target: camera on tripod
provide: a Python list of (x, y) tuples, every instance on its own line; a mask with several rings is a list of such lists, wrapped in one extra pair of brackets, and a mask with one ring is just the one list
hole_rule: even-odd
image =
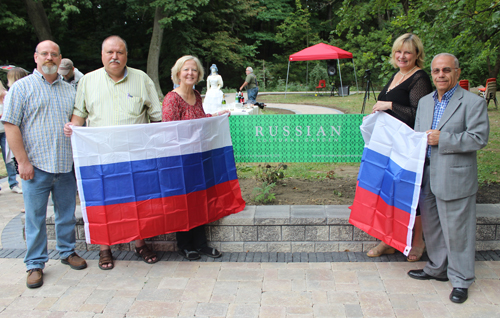
[(370, 79), (371, 75), (371, 70), (366, 68), (364, 77), (366, 80), (366, 86), (364, 98), (362, 107), (361, 112), (361, 114), (364, 114), (366, 102), (369, 98), (370, 92), (370, 87), (373, 94), (373, 95), (376, 101), (376, 96), (374, 90), (373, 91), (373, 86)]

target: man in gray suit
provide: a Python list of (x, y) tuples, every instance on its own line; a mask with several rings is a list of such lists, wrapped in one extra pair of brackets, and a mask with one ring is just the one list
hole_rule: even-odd
[(407, 273), (413, 279), (446, 281), (450, 278), (453, 288), (450, 297), (451, 302), (462, 303), (468, 299), (468, 288), (474, 280), (476, 220), (476, 194), (478, 187), (476, 151), (486, 146), (489, 133), (489, 125), (486, 101), (463, 89), (457, 84), (460, 74), (459, 63), (455, 56), (445, 53), (434, 56), (431, 72), (436, 91), (423, 97), (419, 102), (416, 116), (415, 131), (427, 132), (428, 147), (419, 204), (422, 218), (422, 224), (429, 260), (423, 270), (412, 270)]

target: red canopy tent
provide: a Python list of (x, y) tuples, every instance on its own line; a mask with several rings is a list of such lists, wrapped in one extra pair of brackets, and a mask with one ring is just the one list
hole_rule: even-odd
[[(354, 59), (352, 53), (346, 51), (334, 46), (323, 43), (317, 44), (302, 50), (289, 56), (289, 60), (287, 73), (286, 90), (287, 92), (287, 86), (289, 73), (290, 63), (292, 61), (298, 61), (321, 60), (337, 60), (337, 65), (338, 67), (342, 92), (343, 90), (341, 72), (340, 68), (339, 59)], [(356, 85), (358, 86), (355, 68), (353, 60), (354, 72), (356, 80)], [(286, 97), (286, 91), (285, 94)]]

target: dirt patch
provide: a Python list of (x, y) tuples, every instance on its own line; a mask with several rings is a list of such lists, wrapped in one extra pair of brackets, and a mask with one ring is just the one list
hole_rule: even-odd
[[(269, 203), (263, 203), (266, 205), (351, 205), (354, 199), (357, 176), (352, 177), (352, 171), (344, 171), (343, 174), (333, 179), (301, 180), (299, 179), (287, 178), (278, 183), (272, 190), (275, 194), (275, 200)], [(500, 203), (500, 183), (484, 184), (480, 185), (477, 195), (477, 203)], [(252, 193), (256, 187), (262, 187), (262, 182), (254, 179), (239, 179), (243, 197), (248, 205), (264, 205), (254, 201), (255, 194)], [(339, 175), (337, 170), (335, 174)]]

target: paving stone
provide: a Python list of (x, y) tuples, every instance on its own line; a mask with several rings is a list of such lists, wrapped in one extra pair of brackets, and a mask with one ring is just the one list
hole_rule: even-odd
[(220, 220), (219, 225), (254, 225), (254, 220), (255, 216), (256, 206), (249, 206), (247, 205), (244, 210), (235, 214), (232, 214)]
[(297, 225), (301, 224), (305, 225), (318, 224), (326, 224), (327, 220), (325, 206), (305, 205), (292, 205), (290, 208), (291, 224), (297, 224)]
[(269, 242), (268, 245), (268, 250), (269, 252), (273, 252), (284, 253), (291, 252), (292, 248), (291, 247), (291, 243), (289, 242)]
[(253, 226), (235, 226), (234, 229), (234, 234), (235, 232), (234, 239), (235, 241), (252, 242), (254, 242), (258, 240), (257, 231), (257, 227)]
[(305, 229), (305, 240), (308, 241), (328, 241), (329, 239), (329, 227), (327, 226), (306, 226)]
[(235, 242), (234, 227), (230, 226), (219, 226), (217, 227), (211, 227), (211, 240), (215, 241), (224, 242)]
[(279, 226), (259, 226), (257, 227), (258, 235), (258, 241), (265, 241), (270, 242), (277, 241), (281, 241), (281, 227)]
[(289, 224), (290, 220), (290, 206), (286, 205), (276, 205), (272, 206), (257, 206), (255, 214), (255, 225), (276, 225)]

